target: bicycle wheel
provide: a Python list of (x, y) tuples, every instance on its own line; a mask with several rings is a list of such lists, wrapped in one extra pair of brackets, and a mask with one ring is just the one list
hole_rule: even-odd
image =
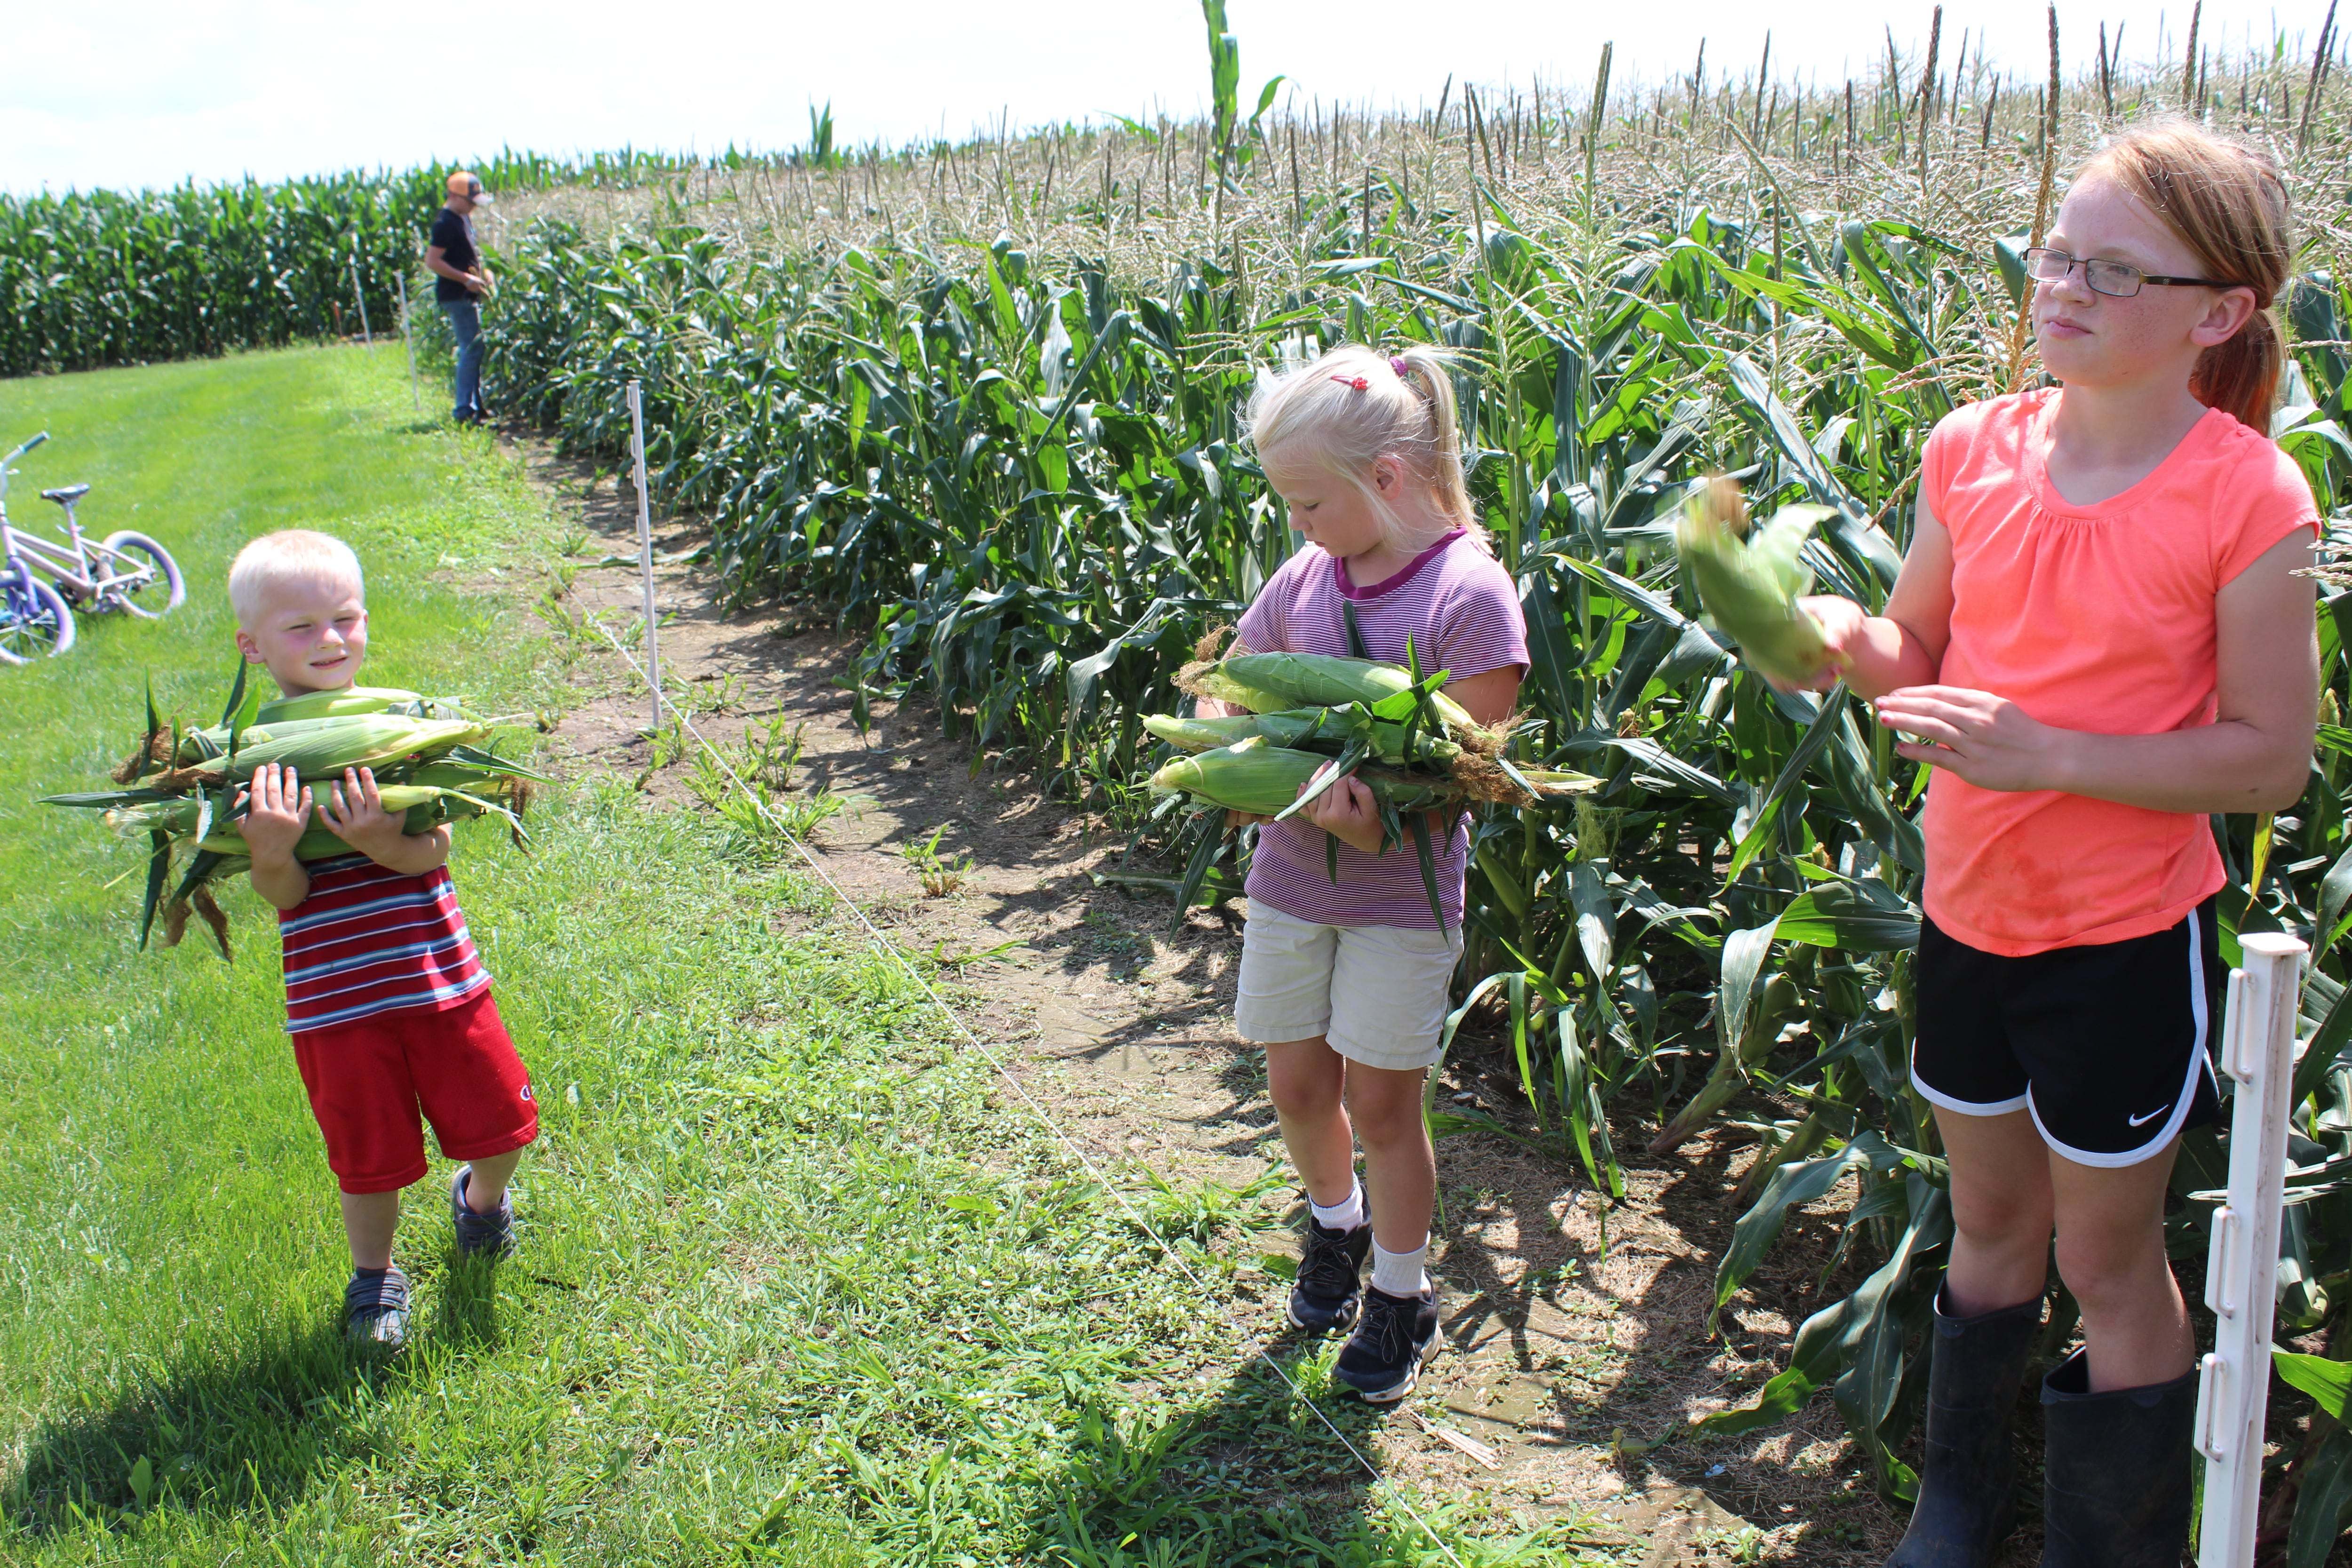
[(183, 576), (172, 556), (159, 542), (136, 531), (121, 531), (108, 536), (102, 542), (103, 549), (142, 563), (125, 573), (111, 557), (103, 557), (98, 573), (100, 600), (110, 600), (134, 617), (152, 619), (184, 603), (185, 590)]
[(77, 635), (71, 609), (59, 593), (48, 584), (20, 573), (10, 582), (0, 584), (0, 657), (11, 663), (22, 664), (40, 657), (55, 657), (71, 650)]

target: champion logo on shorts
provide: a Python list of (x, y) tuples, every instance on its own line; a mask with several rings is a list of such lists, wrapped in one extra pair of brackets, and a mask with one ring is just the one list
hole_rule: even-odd
[(527, 1083), (520, 1089), (520, 1099), (525, 1101), (533, 1101), (533, 1093), (530, 1086)]
[(2162, 1114), (2170, 1108), (2170, 1101), (2156, 1110), (2141, 1116), (2127, 1117), (2127, 1123), (2132, 1127), (2137, 1128)]

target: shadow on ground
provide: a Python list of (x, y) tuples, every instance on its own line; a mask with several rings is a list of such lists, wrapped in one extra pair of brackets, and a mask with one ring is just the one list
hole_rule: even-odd
[(410, 1348), (397, 1354), (358, 1349), (345, 1340), (338, 1302), (300, 1321), (274, 1325), (240, 1348), (194, 1344), (161, 1367), (119, 1378), (110, 1397), (51, 1417), (27, 1436), (5, 1504), (10, 1516), (31, 1533), (81, 1528), (82, 1520), (152, 1508), (273, 1520), (341, 1470), (398, 1458), (386, 1408), (439, 1377), (452, 1362), (494, 1352), (502, 1342), (494, 1266), (474, 1260), (419, 1272)]

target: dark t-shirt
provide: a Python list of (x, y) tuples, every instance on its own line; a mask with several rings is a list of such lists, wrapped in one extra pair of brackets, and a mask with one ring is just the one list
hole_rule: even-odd
[[(461, 272), (473, 271), (478, 262), (468, 219), (445, 205), (436, 215), (430, 228), (429, 244), (442, 249), (444, 262)], [(476, 296), (463, 284), (436, 274), (436, 298), (438, 302), (475, 300)]]

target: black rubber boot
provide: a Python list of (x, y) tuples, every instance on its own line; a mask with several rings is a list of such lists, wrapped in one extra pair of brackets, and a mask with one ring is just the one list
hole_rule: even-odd
[(1916, 1502), (1905, 1537), (1887, 1561), (1887, 1568), (1983, 1568), (2014, 1524), (2012, 1422), (2020, 1384), (2040, 1326), (2041, 1299), (1967, 1319), (1947, 1315), (1944, 1291), (1937, 1292), (1924, 1459)]
[(2087, 1392), (2087, 1358), (2079, 1352), (2045, 1378), (2042, 1390), (2046, 1438), (2044, 1568), (2177, 1568), (2187, 1540), (2191, 1498), (2191, 1442), (2197, 1392), (2195, 1373), (2162, 1384), (2097, 1394)]

